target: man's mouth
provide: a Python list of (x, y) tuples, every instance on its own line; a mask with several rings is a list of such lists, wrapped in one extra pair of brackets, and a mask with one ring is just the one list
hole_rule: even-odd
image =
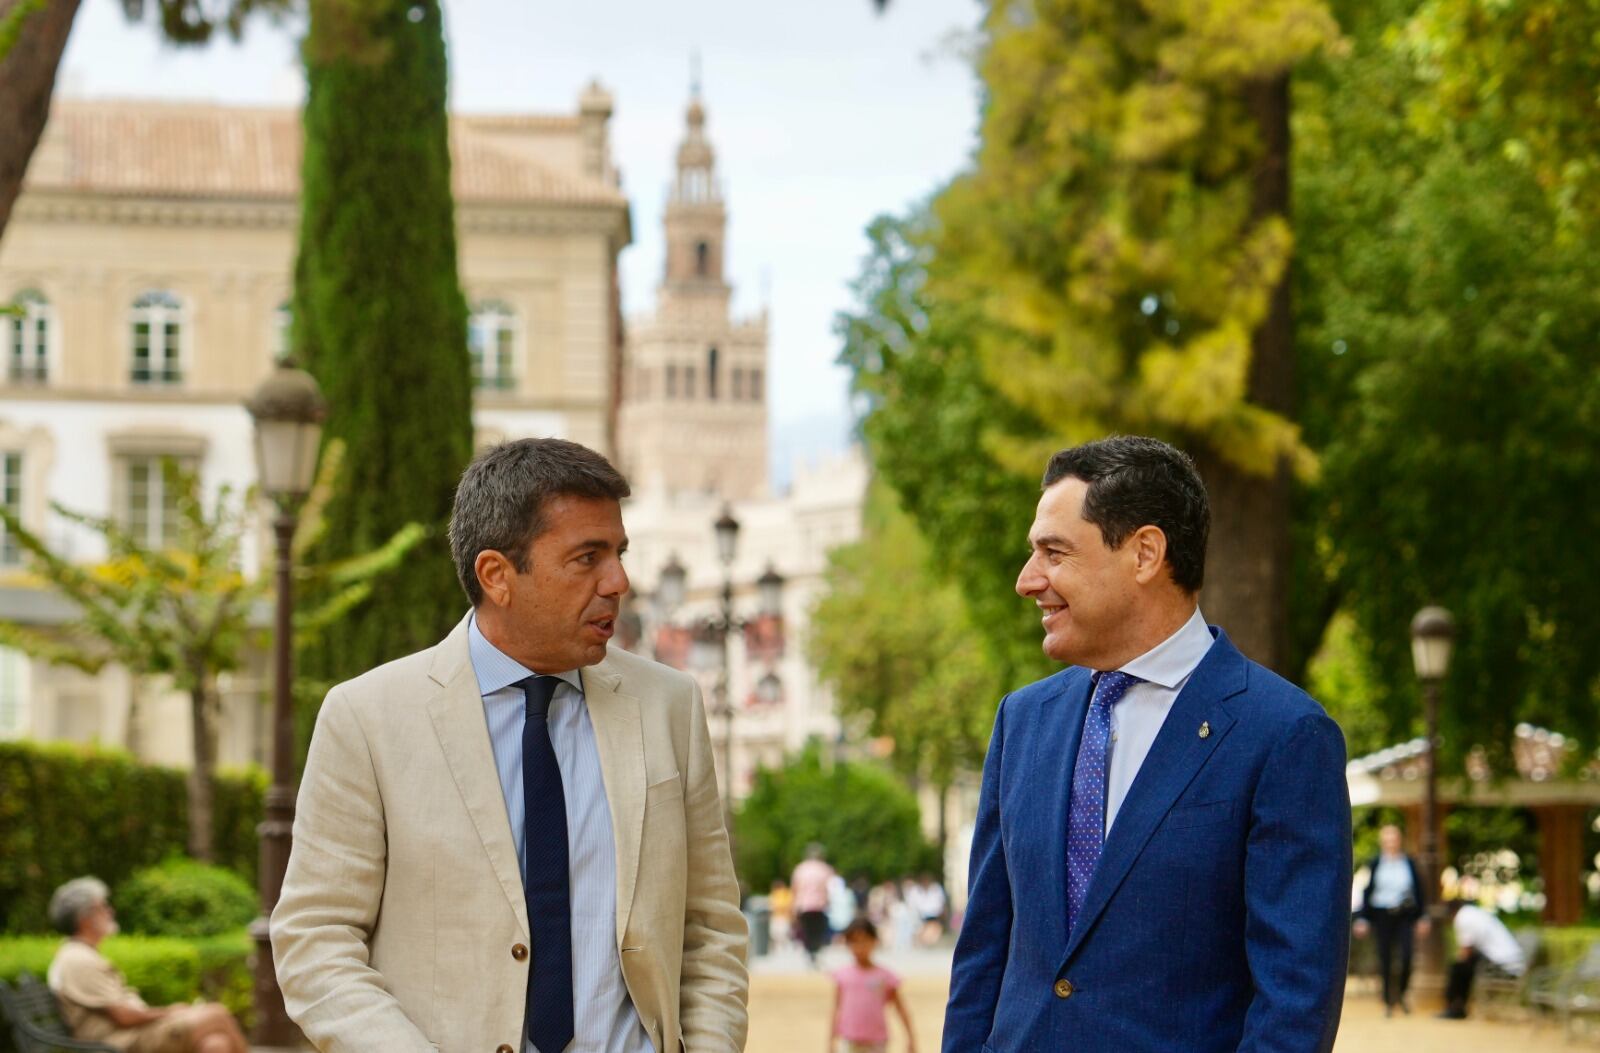
[(1046, 628), (1050, 628), (1055, 617), (1067, 610), (1067, 605), (1054, 605), (1040, 603), (1036, 604), (1041, 612), (1041, 619), (1042, 623)]
[(608, 616), (592, 620), (588, 623), (603, 639), (609, 639), (615, 631), (615, 616)]

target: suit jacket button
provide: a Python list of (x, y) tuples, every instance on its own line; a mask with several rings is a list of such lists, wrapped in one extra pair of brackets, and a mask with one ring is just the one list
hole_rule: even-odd
[(1073, 984), (1068, 979), (1059, 979), (1054, 985), (1054, 992), (1057, 997), (1063, 999), (1069, 998), (1073, 994), (1075, 989)]
[(525, 945), (518, 943), (512, 947), (511, 952), (512, 956), (515, 960), (520, 962), (526, 959), (528, 955), (528, 951)]

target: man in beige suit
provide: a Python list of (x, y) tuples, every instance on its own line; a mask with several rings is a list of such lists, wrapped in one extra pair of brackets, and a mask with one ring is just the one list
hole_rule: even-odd
[(271, 928), (276, 966), (289, 1014), (324, 1053), (738, 1053), (746, 1036), (745, 936), (700, 691), (689, 676), (607, 646), (628, 581), (620, 560), (627, 544), (619, 509), (628, 485), (602, 456), (574, 443), (542, 438), (501, 444), (474, 460), (459, 484), (449, 533), (457, 569), (473, 609), (442, 643), (333, 688), (321, 711), (302, 780), (290, 864)]

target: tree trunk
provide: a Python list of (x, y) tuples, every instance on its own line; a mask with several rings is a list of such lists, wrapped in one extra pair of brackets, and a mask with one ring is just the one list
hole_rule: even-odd
[(194, 686), (190, 691), (193, 744), (193, 762), (187, 783), (189, 812), (188, 846), (190, 857), (209, 863), (214, 861), (214, 777), (217, 760), (217, 712), (219, 708), (213, 679), (207, 670), (195, 673)]
[[(1284, 460), (1271, 476), (1250, 476), (1209, 451), (1196, 458), (1209, 492), (1213, 516), (1202, 605), (1209, 620), (1223, 627), (1244, 654), (1281, 673), (1289, 663), (1290, 471)], [(1290, 80), (1286, 75), (1246, 86), (1246, 103), (1256, 122), (1262, 150), (1252, 188), (1252, 219), (1289, 215)], [(1288, 266), (1273, 293), (1267, 317), (1253, 336), (1249, 398), (1253, 403), (1289, 417), (1293, 408), (1294, 349)]]
[[(80, 0), (45, 0), (43, 7), (24, 16), (22, 27), (10, 50), (0, 57), (0, 237), (3, 235), (29, 163), (47, 121), (57, 73)], [(0, 0), (0, 24), (4, 24), (15, 11), (30, 0)]]

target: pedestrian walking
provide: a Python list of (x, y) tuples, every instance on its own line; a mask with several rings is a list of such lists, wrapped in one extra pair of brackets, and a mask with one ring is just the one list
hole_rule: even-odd
[(1408, 1015), (1411, 1011), (1407, 996), (1411, 975), (1416, 935), (1427, 936), (1431, 925), (1426, 916), (1428, 893), (1414, 859), (1404, 852), (1400, 827), (1390, 824), (1379, 830), (1380, 853), (1369, 865), (1370, 876), (1355, 923), (1354, 933), (1358, 938), (1373, 937), (1376, 943), (1386, 1016), (1391, 1016), (1396, 1007)]
[(899, 996), (900, 977), (875, 963), (873, 956), (878, 944), (877, 929), (870, 920), (859, 916), (844, 929), (844, 942), (853, 959), (834, 973), (835, 1001), (831, 1017), (828, 1053), (886, 1053), (888, 1041), (887, 1009), (893, 1005), (905, 1028), (907, 1053), (916, 1053), (915, 1033), (907, 1007)]
[(794, 898), (794, 906), (800, 925), (802, 941), (809, 959), (814, 966), (817, 954), (829, 940), (828, 912), (830, 885), (836, 871), (825, 861), (823, 845), (812, 843), (807, 847), (806, 858), (794, 870), (790, 883)]

